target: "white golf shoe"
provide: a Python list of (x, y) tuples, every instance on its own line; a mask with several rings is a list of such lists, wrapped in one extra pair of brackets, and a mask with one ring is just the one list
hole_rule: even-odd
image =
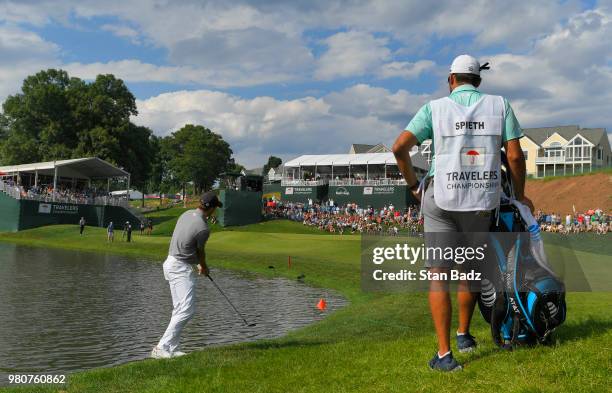
[(164, 359), (171, 358), (172, 354), (169, 352), (163, 349), (156, 346), (152, 349), (151, 354), (151, 358), (158, 359)]
[(175, 357), (180, 357), (186, 355), (186, 353), (179, 351), (174, 351), (176, 352), (172, 352), (171, 356), (174, 358)]

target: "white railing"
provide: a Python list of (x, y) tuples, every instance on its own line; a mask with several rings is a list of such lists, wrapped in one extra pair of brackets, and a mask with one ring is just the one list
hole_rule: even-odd
[(111, 197), (107, 196), (97, 197), (87, 197), (67, 196), (56, 194), (54, 199), (52, 195), (42, 195), (30, 192), (22, 193), (19, 187), (15, 186), (11, 186), (0, 180), (0, 191), (5, 193), (15, 199), (32, 200), (49, 203), (53, 202), (58, 203), (85, 204), (90, 205), (106, 205), (128, 207), (128, 200), (124, 197)]
[(364, 186), (377, 186), (400, 185), (406, 185), (405, 179), (382, 179), (353, 179), (319, 180), (315, 181), (309, 180), (292, 180), (286, 179), (281, 181), (281, 186), (318, 186), (327, 184), (331, 186), (345, 186), (349, 185)]
[(325, 180), (282, 180), (281, 183), (282, 186), (318, 186), (327, 184), (327, 181)]
[(559, 163), (565, 163), (566, 161), (565, 156), (560, 156), (562, 157), (536, 157), (536, 164), (540, 164)]
[(562, 156), (560, 157), (536, 157), (535, 161), (537, 165), (538, 164), (562, 164), (583, 163), (590, 163), (591, 159), (588, 157), (568, 157)]
[(329, 183), (330, 186), (342, 186), (353, 185), (376, 186), (399, 185), (406, 185), (405, 179), (338, 179), (336, 180), (330, 180)]
[(12, 186), (2, 181), (0, 181), (0, 191), (5, 193), (15, 199), (21, 199), (21, 193), (19, 187), (15, 186)]

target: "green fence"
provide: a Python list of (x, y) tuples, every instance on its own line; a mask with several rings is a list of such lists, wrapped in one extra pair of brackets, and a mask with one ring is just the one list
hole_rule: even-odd
[(221, 226), (238, 226), (256, 223), (262, 220), (262, 191), (239, 191), (226, 189), (220, 191), (220, 199), (223, 204), (223, 208), (217, 210), (217, 217)]
[(13, 232), (17, 231), (19, 227), (19, 201), (1, 192), (0, 193), (0, 231), (4, 231)]
[(281, 200), (285, 201), (294, 202), (306, 202), (311, 199), (315, 202), (319, 202), (327, 199), (328, 191), (328, 185), (319, 185), (317, 186), (282, 186), (282, 191)]
[(263, 198), (270, 198), (274, 196), (276, 200), (281, 199), (282, 191), (282, 187), (280, 183), (271, 183), (267, 184), (263, 184)]
[(375, 208), (380, 208), (386, 205), (393, 204), (395, 207), (402, 208), (418, 203), (412, 196), (407, 186), (403, 185), (367, 186), (359, 185), (361, 186), (352, 185), (354, 186), (329, 186), (328, 198), (333, 200), (335, 204), (340, 205), (348, 203), (356, 203), (360, 206), (371, 206)]
[(130, 221), (135, 228), (141, 220), (123, 207), (117, 206), (86, 205), (62, 203), (48, 203), (30, 200), (16, 200), (0, 192), (0, 231), (16, 231), (49, 225), (66, 224), (78, 224), (81, 217), (85, 217), (86, 225), (104, 227), (112, 220), (117, 227), (121, 227), (126, 221)]

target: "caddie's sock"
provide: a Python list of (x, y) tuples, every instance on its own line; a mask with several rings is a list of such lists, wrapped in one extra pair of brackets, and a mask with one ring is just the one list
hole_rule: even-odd
[(467, 332), (463, 333), (461, 333), (457, 331), (457, 336), (461, 336), (468, 335), (468, 334)]
[(452, 352), (450, 351), (447, 352), (441, 355), (440, 355), (439, 351), (438, 353), (438, 358), (441, 359), (450, 354)]

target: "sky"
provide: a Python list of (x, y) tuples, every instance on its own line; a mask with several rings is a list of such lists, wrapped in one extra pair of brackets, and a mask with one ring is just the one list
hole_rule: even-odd
[(230, 143), (236, 160), (248, 168), (263, 166), (269, 155), (277, 155), (285, 161), (302, 154), (346, 153), (352, 143), (390, 145), (424, 103), (448, 94), (446, 79), (452, 58), (465, 52), (491, 64), (491, 71), (483, 71), (482, 91), (507, 96), (523, 128), (576, 124), (582, 127), (603, 127), (612, 132), (612, 1), (524, 1), (384, 0), (370, 1), (310, 0), (206, 1), (100, 0), (0, 1), (0, 100), (19, 92), (24, 77), (46, 68), (65, 68), (70, 75), (89, 80), (102, 73), (111, 73), (124, 80), (137, 99), (138, 114), (132, 121), (150, 127), (156, 135), (165, 136), (187, 124), (201, 124), (222, 135)]

